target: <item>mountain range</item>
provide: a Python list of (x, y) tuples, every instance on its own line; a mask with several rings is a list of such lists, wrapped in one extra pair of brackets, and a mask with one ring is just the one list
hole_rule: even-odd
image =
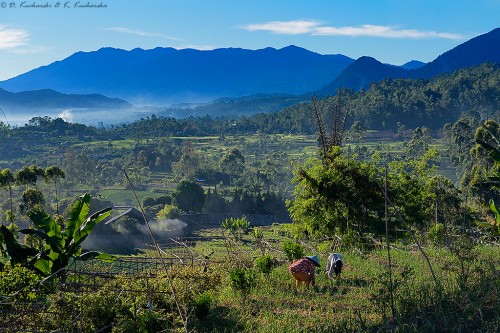
[(117, 107), (126, 105), (125, 100), (136, 105), (161, 105), (186, 102), (209, 102), (223, 97), (228, 98), (228, 103), (243, 96), (282, 95), (307, 95), (316, 94), (322, 96), (333, 94), (338, 88), (367, 89), (372, 82), (377, 82), (385, 78), (426, 78), (486, 62), (500, 63), (500, 27), (485, 34), (475, 37), (444, 53), (428, 64), (413, 60), (401, 66), (384, 64), (366, 55), (355, 60), (343, 55), (321, 55), (296, 46), (290, 46), (280, 49), (269, 48), (254, 50), (228, 48), (205, 51), (189, 49), (158, 48), (147, 50), (137, 48), (130, 51), (111, 48), (104, 48), (90, 52), (78, 52), (65, 59), (35, 69), (10, 79), (0, 82), (0, 105), (7, 105), (75, 107), (90, 105)]
[(369, 57), (361, 57), (347, 67), (329, 84), (318, 91), (318, 95), (325, 95), (334, 94), (337, 89), (342, 88), (348, 88), (356, 90), (363, 89), (367, 89), (372, 82), (378, 82), (385, 78), (410, 78), (414, 79), (425, 78), (430, 78), (437, 75), (451, 72), (464, 67), (476, 66), (486, 62), (500, 63), (500, 27), (487, 33), (471, 39), (444, 53), (431, 62), (423, 65), (411, 62), (400, 67), (384, 64), (373, 58)]
[(110, 48), (105, 48), (92, 52), (78, 52), (63, 60), (33, 70), (0, 83), (0, 87), (8, 91), (17, 92), (28, 90), (51, 89), (64, 93), (83, 94), (98, 93), (108, 96), (125, 99), (136, 104), (157, 104), (208, 101), (223, 97), (238, 97), (260, 93), (271, 94), (277, 93), (288, 94), (298, 94), (319, 89), (330, 81), (355, 60), (342, 55), (322, 55), (294, 46), (289, 46), (281, 49), (267, 48), (254, 51), (236, 48), (218, 49), (207, 51), (189, 49), (157, 48), (149, 50), (135, 49), (128, 51)]
[(0, 88), (0, 100), (3, 107), (17, 107), (22, 106), (28, 108), (41, 108), (45, 109), (52, 108), (80, 108), (84, 109), (89, 108), (129, 108), (133, 106), (126, 101), (115, 98), (111, 98), (98, 94), (78, 95), (80, 94), (63, 94), (50, 89), (46, 89), (13, 93)]

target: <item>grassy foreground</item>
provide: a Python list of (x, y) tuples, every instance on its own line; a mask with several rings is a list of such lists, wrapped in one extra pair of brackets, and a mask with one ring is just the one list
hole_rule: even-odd
[[(423, 256), (412, 245), (398, 246), (391, 249), (392, 269), (392, 294), (388, 268), (387, 251), (383, 249), (360, 251), (355, 248), (342, 250), (346, 265), (339, 281), (329, 280), (323, 271), (331, 242), (302, 242), (307, 255), (312, 251), (319, 256), (322, 266), (317, 275), (318, 292), (311, 290), (296, 291), (293, 279), (287, 271), (288, 262), (280, 250), (280, 243), (289, 236), (271, 229), (265, 232), (264, 237), (268, 242), (267, 253), (277, 260), (270, 274), (259, 273), (254, 260), (262, 254), (249, 234), (238, 241), (216, 239), (198, 243), (188, 250), (193, 254), (212, 254), (210, 260), (201, 265), (198, 260), (170, 267), (166, 274), (163, 269), (151, 270), (136, 275), (124, 274), (112, 279), (96, 276), (91, 277), (99, 282), (99, 288), (88, 288), (69, 277), (65, 285), (59, 284), (48, 293), (32, 293), (38, 281), (26, 272), (17, 271), (13, 276), (3, 272), (0, 331), (11, 332), (26, 328), (30, 331), (86, 332), (421, 332), (497, 332), (500, 328), (500, 305), (498, 292), (500, 288), (500, 247), (493, 245), (483, 245), (446, 248), (430, 246), (425, 248), (436, 276), (435, 281)], [(235, 284), (230, 273), (237, 267), (242, 268), (248, 279)], [(6, 284), (14, 275), (23, 277), (21, 284), (6, 290)], [(27, 284), (22, 293), (13, 293), (23, 284)]]

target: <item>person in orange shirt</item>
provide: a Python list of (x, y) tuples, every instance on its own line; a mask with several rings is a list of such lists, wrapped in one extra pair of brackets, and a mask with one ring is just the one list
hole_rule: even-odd
[(315, 255), (313, 256), (307, 256), (303, 258), (296, 261), (290, 265), (288, 269), (291, 274), (295, 279), (296, 284), (296, 288), (299, 289), (302, 283), (305, 285), (305, 288), (308, 288), (310, 283), (316, 291), (315, 276), (315, 266), (321, 267), (318, 257)]

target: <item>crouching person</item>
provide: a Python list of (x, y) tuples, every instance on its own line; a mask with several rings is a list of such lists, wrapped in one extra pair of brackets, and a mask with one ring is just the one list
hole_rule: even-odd
[(319, 267), (321, 266), (318, 258), (315, 254), (315, 256), (307, 256), (303, 258), (296, 261), (289, 266), (289, 271), (295, 279), (296, 285), (297, 290), (300, 289), (301, 284), (304, 284), (307, 289), (310, 283), (316, 292), (317, 289), (315, 279), (315, 266)]
[(341, 255), (336, 253), (331, 253), (333, 254), (330, 254), (327, 261), (326, 272), (329, 277), (329, 278), (333, 278), (333, 274), (335, 274), (335, 278), (338, 279), (340, 278), (340, 275), (342, 271), (343, 265), (343, 260)]

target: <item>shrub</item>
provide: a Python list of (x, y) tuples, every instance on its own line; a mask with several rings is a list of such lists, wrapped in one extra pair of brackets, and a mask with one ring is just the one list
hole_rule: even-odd
[(285, 254), (285, 255), (289, 261), (293, 261), (302, 258), (304, 255), (304, 251), (303, 246), (295, 242), (290, 240), (286, 240), (282, 245), (282, 249)]
[(444, 225), (441, 223), (437, 223), (430, 228), (428, 233), (428, 237), (430, 241), (437, 245), (443, 244), (445, 237), (445, 232)]
[(255, 266), (258, 271), (264, 274), (270, 274), (274, 266), (272, 257), (269, 255), (266, 255), (256, 258), (255, 262)]
[(161, 318), (157, 313), (147, 310), (138, 314), (134, 319), (135, 322), (138, 327), (134, 332), (141, 333), (160, 332), (165, 331), (165, 329), (168, 325), (167, 321)]
[(160, 210), (157, 214), (157, 219), (174, 219), (179, 217), (180, 215), (180, 209), (172, 205), (166, 204), (165, 204), (164, 208)]
[(28, 292), (23, 292), (17, 293), (15, 299), (22, 300), (31, 300), (35, 298), (35, 293), (30, 290), (35, 288), (39, 280), (39, 277), (28, 269), (17, 265), (13, 267), (7, 266), (4, 271), (0, 271), (0, 295), (4, 296), (8, 296), (22, 290)]
[(198, 295), (194, 303), (194, 310), (196, 317), (200, 319), (205, 318), (208, 314), (212, 305), (214, 298), (211, 292), (205, 292), (203, 293)]
[(226, 218), (221, 224), (222, 227), (230, 232), (238, 242), (247, 231), (250, 226), (250, 221), (246, 218), (248, 217), (244, 216), (240, 218)]
[(230, 272), (231, 287), (232, 287), (234, 291), (240, 293), (245, 301), (249, 295), (256, 285), (257, 277), (256, 272), (252, 269), (248, 269), (237, 267), (238, 268), (233, 268)]

